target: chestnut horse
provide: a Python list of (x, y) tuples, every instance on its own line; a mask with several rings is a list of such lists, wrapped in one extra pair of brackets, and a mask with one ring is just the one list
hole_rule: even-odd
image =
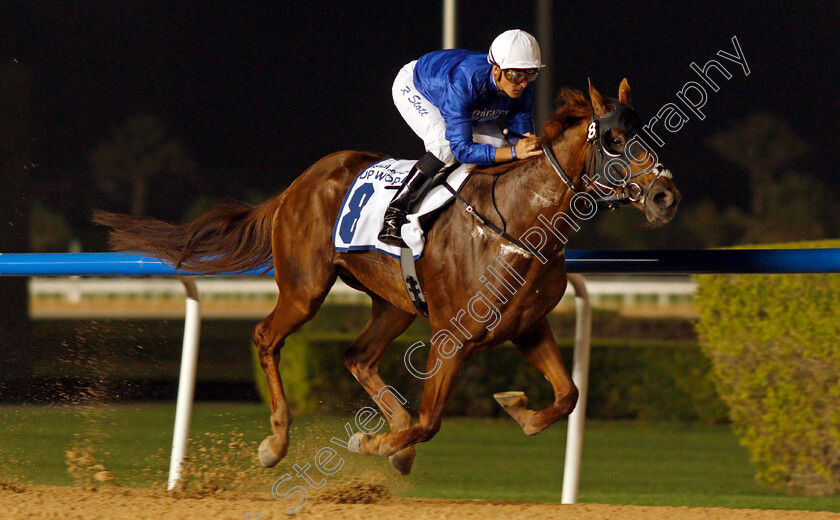
[[(416, 264), (419, 280), (426, 293), (433, 344), (428, 357), (418, 422), (412, 427), (410, 415), (377, 372), (382, 352), (419, 316), (405, 288), (399, 260), (375, 251), (336, 252), (331, 235), (345, 193), (359, 172), (383, 157), (369, 153), (345, 150), (317, 161), (280, 195), (256, 207), (234, 204), (220, 206), (188, 224), (174, 226), (159, 221), (97, 212), (93, 220), (112, 227), (111, 246), (117, 250), (142, 252), (168, 261), (187, 272), (230, 273), (273, 266), (279, 295), (275, 310), (256, 327), (253, 336), (271, 394), (271, 434), (259, 446), (260, 463), (270, 468), (286, 455), (291, 418), (278, 367), (285, 338), (314, 317), (337, 278), (372, 297), (372, 313), (365, 327), (344, 355), (344, 363), (385, 414), (392, 432), (383, 434), (357, 434), (350, 442), (356, 452), (389, 456), (394, 467), (404, 475), (410, 471), (415, 455), (414, 444), (430, 440), (439, 430), (444, 407), (464, 362), (478, 352), (511, 340), (530, 364), (545, 376), (554, 390), (554, 403), (539, 411), (529, 410), (524, 394), (512, 392), (498, 400), (529, 436), (537, 433), (573, 411), (579, 393), (563, 364), (546, 318), (566, 292), (565, 240), (576, 226), (572, 219), (555, 217), (569, 214), (574, 196), (606, 186), (587, 175), (595, 147), (621, 153), (637, 129), (615, 124), (598, 142), (591, 124), (619, 108), (631, 114), (629, 85), (623, 80), (617, 101), (604, 98), (589, 84), (590, 105), (580, 92), (564, 89), (560, 95), (564, 102), (543, 127), (543, 148), (557, 159), (555, 168), (545, 155), (488, 167), (477, 167), (460, 192), (479, 212), (504, 220), (509, 237), (523, 237), (542, 221), (553, 227), (538, 234), (540, 242), (527, 250), (492, 232), (458, 204), (448, 206), (428, 233), (424, 253)], [(625, 184), (609, 187), (612, 200), (637, 207), (652, 225), (664, 224), (674, 216), (680, 198), (669, 173), (653, 167), (653, 151), (641, 151), (625, 169), (636, 193)], [(499, 279), (494, 287), (482, 273), (501, 260), (519, 288), (511, 292), (512, 282)], [(488, 324), (490, 310), (495, 310), (493, 323)], [(476, 306), (479, 293), (483, 311)]]

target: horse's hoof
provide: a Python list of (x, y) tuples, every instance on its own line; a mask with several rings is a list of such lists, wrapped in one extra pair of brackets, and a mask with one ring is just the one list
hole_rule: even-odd
[(528, 399), (523, 391), (508, 391), (494, 394), (494, 398), (502, 407), (506, 409), (510, 408), (514, 409), (527, 407)]
[(545, 426), (536, 426), (532, 423), (536, 412), (528, 409), (528, 399), (524, 392), (518, 391), (511, 391), (494, 394), (494, 398), (503, 408), (522, 428), (525, 434), (530, 436), (539, 433)]
[(370, 453), (364, 449), (362, 449), (366, 447), (365, 443), (368, 439), (369, 435), (361, 432), (356, 432), (348, 441), (348, 448), (349, 450), (359, 454), (366, 455)]
[(270, 441), (271, 437), (268, 437), (261, 442), (258, 450), (259, 460), (262, 466), (266, 468), (271, 468), (278, 464), (282, 459), (285, 453), (278, 455), (272, 449)]
[(400, 451), (390, 456), (389, 455), (389, 460), (393, 467), (402, 475), (406, 475), (410, 473), (412, 468), (416, 453), (415, 447), (411, 446)]

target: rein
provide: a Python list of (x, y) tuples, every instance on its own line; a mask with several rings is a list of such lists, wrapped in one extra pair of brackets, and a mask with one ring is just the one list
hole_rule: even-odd
[[(534, 256), (546, 256), (545, 253), (554, 254), (559, 254), (563, 252), (565, 247), (564, 245), (556, 252), (546, 252), (534, 250), (499, 227), (482, 215), (445, 181), (442, 184), (453, 196), (457, 200), (464, 206), (466, 212), (473, 216), (477, 221), (514, 245)], [(469, 179), (474, 174), (470, 172), (468, 177), (462, 185), (466, 185)]]

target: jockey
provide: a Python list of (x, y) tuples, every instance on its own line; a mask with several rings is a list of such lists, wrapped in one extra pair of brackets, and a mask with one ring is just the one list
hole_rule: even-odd
[[(404, 66), (397, 75), (392, 90), (395, 105), (414, 132), (423, 139), (426, 153), (414, 166), (396, 193), (385, 214), (383, 229), (377, 238), (384, 243), (405, 247), (400, 233), (415, 192), (446, 165), (457, 161), (464, 164), (490, 164), (526, 158), (541, 154), (539, 139), (534, 134), (533, 118), (534, 97), (529, 84), (535, 80), (542, 66), (539, 45), (533, 36), (521, 30), (509, 30), (497, 36), (487, 53), (455, 49), (432, 52)], [(510, 144), (500, 128), (508, 128), (526, 137)]]

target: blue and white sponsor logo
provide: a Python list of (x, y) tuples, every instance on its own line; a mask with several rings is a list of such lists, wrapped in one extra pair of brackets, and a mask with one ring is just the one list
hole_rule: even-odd
[(472, 115), (472, 119), (473, 123), (481, 123), (495, 120), (500, 117), (505, 116), (509, 113), (509, 109), (503, 108), (485, 108), (487, 109), (473, 110)]

